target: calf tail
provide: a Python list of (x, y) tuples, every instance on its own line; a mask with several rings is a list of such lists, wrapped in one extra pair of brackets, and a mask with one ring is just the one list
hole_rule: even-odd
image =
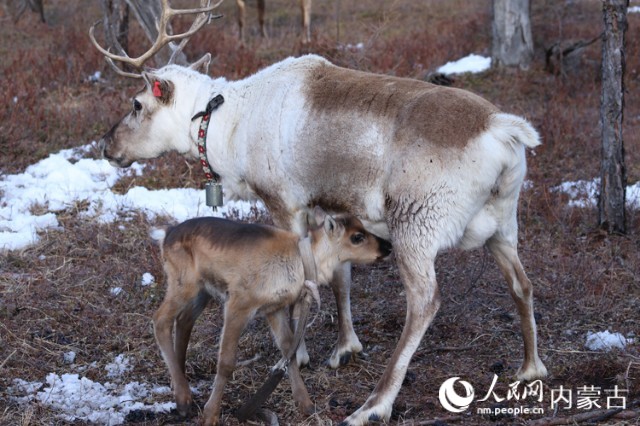
[[(315, 321), (317, 317), (320, 312), (321, 306), (321, 301), (319, 291), (317, 284), (313, 281), (309, 280), (304, 280), (304, 288), (308, 291), (311, 296), (316, 302), (318, 310), (312, 321), (307, 324), (306, 327), (310, 327)], [(303, 292), (303, 297), (308, 297)]]
[(165, 237), (166, 237), (167, 231), (169, 227), (167, 226), (163, 226), (165, 227), (160, 227), (152, 228), (149, 233), (150, 238), (153, 240), (161, 247), (163, 246)]

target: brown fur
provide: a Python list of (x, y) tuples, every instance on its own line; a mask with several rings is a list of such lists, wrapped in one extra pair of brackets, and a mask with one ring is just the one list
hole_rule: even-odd
[[(217, 371), (211, 396), (204, 409), (204, 425), (218, 424), (223, 389), (235, 366), (235, 356), (240, 335), (250, 320), (258, 313), (266, 316), (281, 351), (286, 354), (293, 343), (293, 336), (286, 309), (299, 299), (305, 277), (301, 255), (298, 247), (299, 235), (281, 229), (255, 224), (244, 224), (216, 218), (200, 218), (189, 220), (167, 230), (161, 247), (168, 286), (164, 301), (153, 317), (156, 339), (170, 371), (178, 410), (185, 415), (191, 407), (191, 393), (184, 373), (187, 344), (194, 322), (212, 296), (220, 296), (225, 302), (224, 324), (221, 337)], [(368, 233), (358, 219), (348, 216), (332, 219), (316, 209), (316, 220), (321, 225), (310, 232), (311, 246), (320, 284), (329, 281), (337, 265), (346, 261), (368, 263), (388, 255), (390, 248), (389, 244)], [(313, 406), (299, 372), (297, 363), (293, 362), (288, 368), (294, 398), (302, 411), (308, 413), (313, 412)], [(176, 327), (174, 340), (172, 333), (174, 322)]]
[(315, 68), (308, 80), (307, 96), (310, 100), (312, 109), (321, 112), (341, 111), (347, 115), (356, 111), (362, 114), (383, 117), (396, 127), (396, 141), (408, 140), (403, 135), (408, 134), (421, 137), (432, 144), (442, 146), (463, 147), (476, 136), (488, 128), (490, 114), (499, 111), (492, 104), (478, 96), (463, 90), (443, 87), (411, 79), (373, 74), (325, 65)]

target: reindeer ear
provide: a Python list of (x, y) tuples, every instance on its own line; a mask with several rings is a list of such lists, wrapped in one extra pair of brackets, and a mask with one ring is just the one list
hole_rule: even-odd
[(208, 72), (211, 61), (212, 58), (210, 53), (206, 53), (204, 56), (197, 61), (189, 65), (189, 68), (202, 73), (204, 74), (208, 74)]
[(167, 104), (171, 101), (173, 97), (174, 87), (170, 81), (161, 79), (143, 71), (142, 75), (147, 85), (147, 89), (150, 89), (153, 95), (159, 102), (163, 104)]

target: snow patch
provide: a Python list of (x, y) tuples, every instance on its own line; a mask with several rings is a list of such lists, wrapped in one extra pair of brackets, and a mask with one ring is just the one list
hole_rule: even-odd
[(123, 354), (120, 354), (115, 358), (113, 363), (110, 363), (105, 366), (105, 370), (107, 371), (107, 377), (114, 378), (121, 377), (125, 373), (129, 371), (133, 368), (130, 363), (130, 359)]
[[(59, 374), (51, 373), (46, 376), (46, 383), (36, 382), (28, 382), (21, 379), (15, 379), (12, 385), (8, 390), (13, 399), (21, 403), (34, 401), (60, 412), (59, 417), (68, 422), (87, 422), (108, 425), (119, 425), (125, 422), (127, 414), (135, 410), (143, 410), (157, 412), (168, 412), (176, 406), (174, 402), (148, 404), (144, 402), (155, 394), (165, 395), (172, 393), (167, 386), (161, 387), (135, 382), (119, 385), (107, 382), (102, 384), (76, 374)], [(16, 394), (26, 394), (26, 396), (16, 396)]]
[(604, 351), (608, 351), (614, 349), (624, 349), (626, 345), (634, 342), (634, 339), (628, 339), (619, 333), (612, 333), (608, 330), (601, 332), (587, 332), (585, 347), (590, 350), (597, 351), (601, 350)]
[(117, 296), (123, 292), (123, 289), (120, 287), (114, 287), (110, 289), (110, 294), (113, 296)]
[(455, 61), (449, 62), (437, 69), (437, 72), (445, 74), (477, 73), (483, 72), (489, 69), (491, 65), (491, 58), (473, 54), (472, 54)]
[[(590, 181), (582, 180), (564, 182), (555, 187), (551, 188), (551, 191), (566, 193), (569, 197), (569, 201), (568, 205), (571, 207), (585, 208), (597, 206), (600, 183), (600, 179), (596, 178)], [(640, 182), (633, 184), (626, 187), (626, 203), (628, 208), (636, 209), (640, 209)]]
[(151, 273), (147, 272), (143, 274), (141, 280), (141, 285), (144, 286), (148, 286), (154, 283), (155, 282), (155, 278)]
[(63, 354), (63, 362), (66, 364), (73, 364), (75, 360), (76, 356), (76, 352), (72, 351), (70, 351)]
[[(174, 189), (151, 190), (141, 187), (132, 187), (125, 195), (114, 193), (111, 189), (122, 177), (142, 174), (146, 166), (136, 163), (126, 169), (113, 168), (106, 160), (82, 158), (95, 147), (96, 142), (76, 148), (62, 150), (28, 167), (24, 173), (4, 176), (0, 181), (0, 250), (19, 250), (39, 241), (38, 232), (60, 228), (56, 214), (70, 208), (74, 208), (80, 211), (79, 217), (104, 223), (111, 223), (141, 210), (150, 220), (162, 215), (180, 221), (201, 216), (211, 216), (224, 217), (236, 213), (240, 218), (250, 215), (253, 204), (239, 201), (228, 202), (215, 213), (205, 205), (205, 192), (193, 189)], [(260, 203), (256, 208), (265, 210)]]

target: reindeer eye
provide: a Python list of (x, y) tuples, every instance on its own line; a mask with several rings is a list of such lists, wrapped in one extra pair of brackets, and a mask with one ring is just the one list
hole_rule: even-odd
[(139, 111), (142, 109), (142, 104), (136, 99), (134, 99), (133, 102), (133, 107), (134, 111), (138, 112)]
[(356, 233), (351, 236), (351, 242), (356, 245), (363, 243), (365, 240), (366, 239), (364, 234), (360, 233)]

